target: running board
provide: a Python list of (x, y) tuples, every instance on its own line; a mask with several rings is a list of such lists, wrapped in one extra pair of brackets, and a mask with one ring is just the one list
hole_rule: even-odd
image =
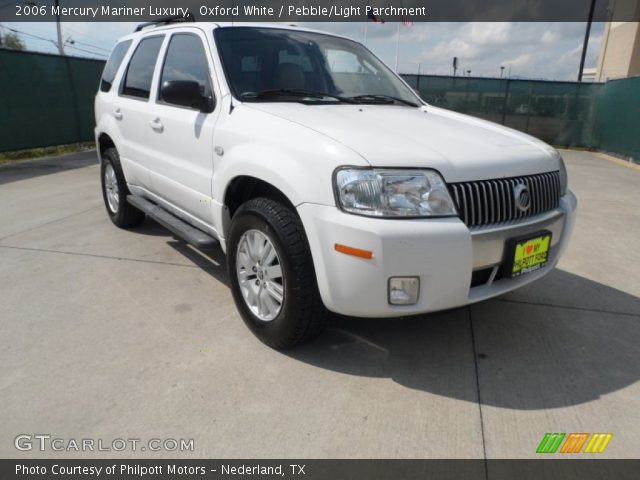
[(214, 238), (201, 230), (196, 228), (170, 213), (166, 210), (140, 196), (134, 195), (127, 195), (127, 201), (134, 207), (142, 211), (157, 222), (188, 243), (199, 249), (210, 249), (218, 245), (219, 242)]

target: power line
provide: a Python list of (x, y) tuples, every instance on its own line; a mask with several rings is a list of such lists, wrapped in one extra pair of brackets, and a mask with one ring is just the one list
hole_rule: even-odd
[[(82, 45), (90, 48), (99, 50), (105, 52), (107, 55), (111, 53), (111, 48), (107, 48), (83, 41), (77, 40), (72, 37), (84, 37), (93, 41), (101, 41), (101, 40), (88, 34), (79, 32), (71, 28), (65, 26), (65, 31), (71, 32), (72, 36), (71, 40), (69, 42), (71, 45), (76, 44)], [(68, 44), (65, 45), (68, 46)]]
[(49, 44), (52, 48), (53, 46), (54, 45), (50, 45), (50, 41), (48, 40), (44, 40), (36, 38), (32, 39), (31, 40), (31, 41), (36, 42), (43, 42)]
[(97, 56), (98, 56), (103, 59), (107, 59), (107, 57), (103, 54), (96, 52), (94, 52), (77, 47), (76, 46), (67, 44), (65, 48), (70, 48), (87, 53)]
[[(36, 35), (10, 28), (11, 27), (2, 26), (2, 27), (15, 32), (15, 33), (19, 33), (36, 38), (39, 38), (51, 42), (57, 46), (57, 42), (55, 40), (43, 38)], [(102, 50), (107, 53), (110, 53), (111, 50), (106, 49), (98, 46), (75, 40), (73, 42), (95, 49)], [(106, 55), (96, 52), (92, 52), (78, 48), (76, 48), (77, 50), (84, 51), (88, 53), (105, 56), (106, 58)], [(80, 35), (77, 33), (76, 31), (76, 35)]]
[(72, 38), (73, 43), (82, 45), (88, 47), (103, 51), (107, 53), (110, 53), (110, 50), (87, 43), (73, 39)]
[(33, 34), (19, 30), (9, 27), (0, 24), (0, 28), (11, 31), (12, 32), (17, 33), (31, 37), (53, 43), (54, 45), (58, 45), (56, 44), (58, 43), (51, 39), (46, 38)]
[[(82, 32), (76, 30), (69, 27), (65, 24), (65, 30), (70, 32), (76, 36), (84, 37), (92, 42), (102, 43), (103, 40), (95, 36)], [(106, 46), (108, 42), (109, 44), (108, 48), (101, 47), (96, 46), (98, 45), (85, 44), (91, 46), (110, 52), (111, 50), (111, 45), (108, 41), (105, 45)]]
[[(2, 25), (0, 25), (0, 29), (1, 28), (20, 34), (53, 44), (55, 46), (57, 46), (57, 42), (53, 40), (30, 33)], [(73, 46), (74, 45), (67, 45), (68, 48), (73, 48), (79, 51), (86, 53), (106, 59), (106, 55), (99, 52), (96, 52)]]

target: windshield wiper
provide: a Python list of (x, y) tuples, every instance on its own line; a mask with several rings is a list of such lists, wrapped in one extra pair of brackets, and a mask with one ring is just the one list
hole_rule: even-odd
[(286, 89), (270, 89), (253, 92), (246, 92), (241, 95), (241, 99), (266, 99), (276, 97), (293, 97), (302, 99), (305, 98), (315, 99), (330, 98), (336, 100), (341, 103), (355, 104), (360, 103), (356, 100), (329, 93), (300, 89)]
[(349, 99), (358, 101), (360, 103), (380, 103), (384, 104), (401, 103), (410, 106), (415, 107), (419, 107), (416, 103), (396, 97), (382, 94), (365, 94), (351, 97)]

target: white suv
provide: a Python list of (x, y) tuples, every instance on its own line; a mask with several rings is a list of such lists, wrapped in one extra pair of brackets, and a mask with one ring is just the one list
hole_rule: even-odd
[(547, 274), (559, 260), (572, 228), (577, 200), (567, 188), (566, 170), (559, 152), (540, 141), (508, 128), (423, 103), (410, 87), (361, 44), (344, 37), (291, 27), (178, 22), (170, 19), (142, 26), (118, 42), (106, 66), (95, 104), (97, 141), (105, 206), (112, 221), (121, 228), (138, 225), (148, 215), (197, 248), (219, 246), (226, 254), (233, 298), (246, 324), (266, 345), (285, 349), (320, 333), (330, 312), (363, 317), (396, 317), (452, 308), (490, 298), (522, 286)]

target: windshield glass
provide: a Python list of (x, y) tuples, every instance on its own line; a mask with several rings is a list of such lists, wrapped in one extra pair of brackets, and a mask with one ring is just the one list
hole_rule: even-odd
[(410, 89), (393, 74), (387, 67), (365, 48), (356, 42), (334, 36), (293, 30), (252, 27), (224, 27), (215, 30), (215, 35), (226, 76), (235, 97), (244, 101), (299, 101), (302, 96), (307, 103), (315, 101), (383, 104), (418, 105), (419, 101)]

